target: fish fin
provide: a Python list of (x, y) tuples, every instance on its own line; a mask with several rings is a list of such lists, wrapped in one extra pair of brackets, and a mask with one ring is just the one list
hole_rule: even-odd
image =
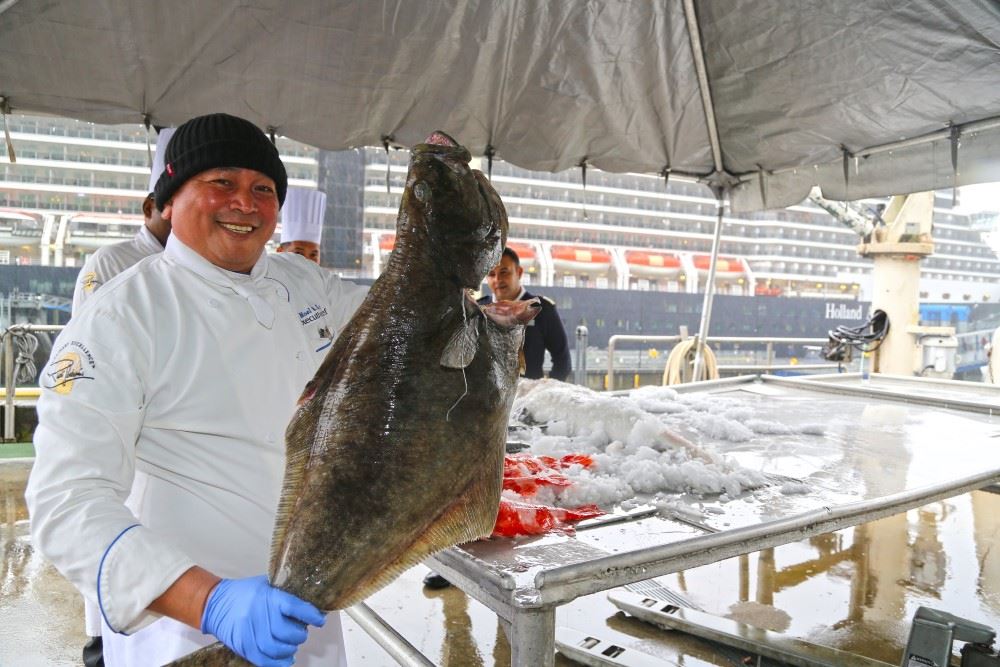
[(274, 583), (283, 554), (289, 525), (305, 482), (307, 465), (311, 457), (315, 430), (321, 422), (319, 418), (324, 408), (324, 401), (315, 398), (325, 396), (326, 387), (334, 381), (354, 343), (356, 334), (352, 331), (349, 324), (337, 339), (313, 377), (306, 385), (297, 402), (297, 408), (290, 421), (285, 433), (285, 450), (286, 458), (283, 482), (272, 534), (269, 567), (270, 580)]
[(441, 357), (440, 364), (445, 367), (459, 369), (467, 367), (472, 362), (478, 348), (478, 339), (479, 335), (478, 318), (470, 318), (454, 333), (445, 347)]
[(489, 537), (495, 524), (500, 502), (499, 487), (495, 480), (489, 481), (490, 477), (499, 478), (502, 474), (503, 448), (492, 466), (483, 466), (483, 473), (469, 483), (456, 500), (437, 516), (398, 557), (384, 567), (345, 592), (333, 607), (337, 609), (345, 608), (365, 599), (390, 583), (404, 571), (423, 561), (429, 556), (451, 546)]
[(168, 663), (165, 667), (240, 667), (244, 666), (252, 667), (252, 663), (246, 661), (234, 653), (221, 642), (216, 642), (195, 651)]
[(313, 435), (311, 425), (317, 424), (314, 413), (322, 409), (322, 402), (311, 400), (315, 392), (315, 379), (307, 385), (299, 402), (299, 406), (287, 428), (285, 436), (286, 462), (282, 489), (279, 501), (272, 535), (269, 571), (273, 582), (283, 552), (288, 526), (303, 485), (307, 464), (310, 458)]

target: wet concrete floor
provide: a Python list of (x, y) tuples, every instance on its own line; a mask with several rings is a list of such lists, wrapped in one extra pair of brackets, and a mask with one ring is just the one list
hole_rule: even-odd
[[(926, 604), (1000, 629), (1000, 549), (994, 549), (1000, 539), (1000, 496), (975, 491), (876, 522), (661, 578), (663, 583), (686, 596), (708, 612), (898, 665), (915, 608)], [(81, 600), (72, 587), (31, 548), (23, 494), (31, 460), (0, 461), (0, 666), (27, 667), (78, 665), (83, 638)], [(426, 569), (420, 565), (403, 574), (394, 584), (372, 597), (368, 603), (436, 664), (454, 667), (484, 667), (509, 664), (510, 648), (492, 613), (454, 588), (429, 592), (420, 585)], [(602, 594), (595, 594), (559, 609), (557, 623), (654, 655), (665, 664), (688, 667), (740, 665), (740, 657), (681, 634), (664, 632), (620, 613)], [(349, 619), (344, 618), (351, 665), (389, 666), (395, 663)], [(556, 665), (574, 664), (559, 656)]]

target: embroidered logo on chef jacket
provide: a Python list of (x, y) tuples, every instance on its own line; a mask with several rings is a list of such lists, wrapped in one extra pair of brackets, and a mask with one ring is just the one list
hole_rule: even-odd
[[(57, 353), (56, 359), (48, 364), (42, 379), (42, 386), (61, 394), (69, 394), (77, 380), (94, 379), (94, 375), (87, 374), (95, 368), (94, 358), (83, 343), (73, 340), (62, 347)], [(66, 350), (67, 346), (75, 349)]]
[(85, 293), (91, 293), (101, 283), (97, 280), (97, 276), (96, 272), (88, 272), (81, 277), (81, 283)]
[(331, 346), (335, 339), (335, 335), (329, 326), (324, 325), (319, 327), (318, 331), (319, 339), (318, 346), (315, 351), (319, 352)]
[(326, 321), (328, 314), (328, 308), (319, 304), (313, 304), (297, 312), (302, 326), (317, 325), (310, 335), (313, 339), (315, 352), (319, 352), (331, 346), (335, 337), (331, 328)]

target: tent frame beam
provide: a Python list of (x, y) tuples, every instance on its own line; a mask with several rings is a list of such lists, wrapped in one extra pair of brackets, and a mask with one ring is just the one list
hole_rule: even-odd
[[(1000, 128), (1000, 116), (994, 116), (961, 124), (949, 125), (946, 129), (938, 130), (914, 137), (868, 147), (849, 154), (854, 158), (865, 158), (875, 155), (929, 143), (950, 139), (955, 131), (962, 135)], [(745, 184), (757, 178), (759, 174), (776, 175), (793, 172), (810, 168), (806, 165), (793, 167), (788, 167), (772, 170), (761, 170), (740, 175), (736, 184)]]

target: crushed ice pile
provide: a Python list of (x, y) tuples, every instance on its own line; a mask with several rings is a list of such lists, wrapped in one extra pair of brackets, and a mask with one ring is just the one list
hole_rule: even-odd
[[(822, 435), (823, 425), (790, 425), (760, 419), (753, 408), (732, 398), (715, 395), (682, 395), (668, 387), (643, 387), (624, 397), (599, 393), (581, 386), (548, 380), (520, 380), (512, 410), (510, 438), (530, 444), (530, 454), (558, 457), (576, 453), (592, 455), (596, 465), (589, 469), (576, 464), (560, 471), (574, 482), (569, 486), (540, 488), (534, 500), (564, 508), (593, 503), (607, 508), (619, 502), (626, 509), (642, 495), (655, 504), (670, 503), (665, 494), (689, 493), (701, 496), (716, 495), (722, 502), (734, 498), (748, 490), (775, 483), (766, 474), (737, 465), (709, 447), (699, 446), (681, 435), (680, 430), (692, 430), (711, 439), (741, 442), (762, 435), (799, 433)], [(779, 487), (784, 494), (809, 492), (807, 486), (792, 482)]]

